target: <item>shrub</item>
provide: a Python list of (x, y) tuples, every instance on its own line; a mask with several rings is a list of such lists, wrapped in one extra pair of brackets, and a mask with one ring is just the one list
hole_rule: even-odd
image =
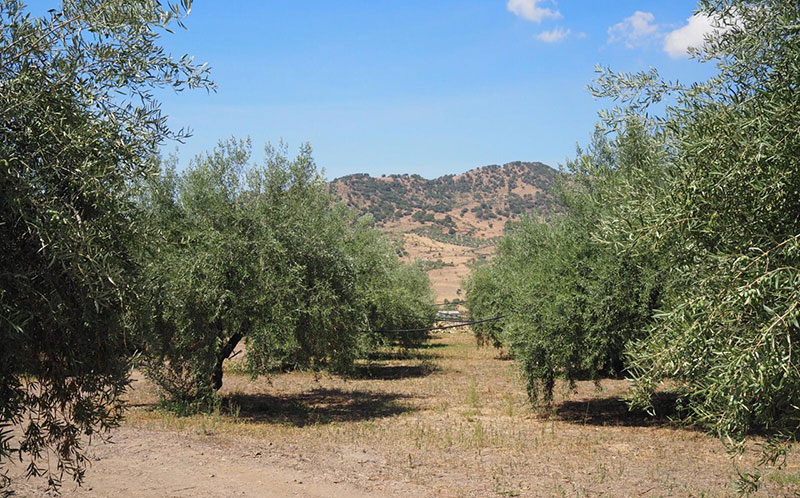
[(143, 188), (142, 205), (152, 225), (158, 227), (162, 238), (141, 255), (141, 264), (147, 269), (150, 290), (137, 315), (149, 374), (173, 401), (211, 406), (222, 383), (223, 364), (242, 340), (247, 344), (247, 370), (254, 375), (265, 374), (278, 367), (306, 367), (348, 374), (365, 348), (380, 343), (373, 335), (386, 328), (422, 328), (433, 323), (432, 299), (424, 272), (400, 264), (394, 246), (374, 229), (371, 215), (355, 220), (353, 213), (333, 200), (315, 166), (307, 145), (293, 161), (287, 158), (284, 147), (277, 150), (268, 146), (265, 166), (250, 165), (250, 142), (232, 139), (221, 143), (214, 151), (195, 158), (181, 175), (176, 174), (174, 164), (168, 164), (161, 176)]

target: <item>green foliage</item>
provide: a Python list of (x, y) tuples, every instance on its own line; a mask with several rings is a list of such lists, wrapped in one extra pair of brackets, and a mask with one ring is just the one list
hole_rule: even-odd
[(211, 406), (222, 383), (222, 365), (242, 340), (246, 345), (247, 370), (255, 376), (275, 369), (287, 367), (322, 368), (344, 374), (352, 370), (354, 360), (383, 339), (374, 336), (376, 330), (430, 326), (434, 312), (427, 278), (421, 270), (401, 265), (394, 245), (372, 228), (371, 216), (356, 220), (347, 208), (334, 202), (315, 166), (309, 146), (304, 146), (294, 160), (287, 159), (285, 147), (267, 147), (265, 164), (251, 164), (250, 143), (233, 139), (221, 143), (213, 152), (197, 157), (180, 176), (169, 163), (162, 174), (144, 187), (140, 202), (151, 226), (158, 227), (160, 239), (141, 254), (141, 265), (146, 268), (149, 292), (135, 318), (140, 325), (148, 372), (172, 402), (182, 404), (205, 403)]
[[(786, 450), (780, 439), (794, 439), (800, 426), (800, 364), (792, 348), (800, 339), (800, 237), (799, 100), (796, 81), (800, 81), (800, 14), (794, 1), (701, 1), (701, 11), (716, 21), (719, 29), (694, 56), (718, 63), (718, 75), (705, 83), (687, 87), (661, 80), (656, 70), (638, 74), (602, 72), (593, 90), (597, 96), (615, 98), (623, 105), (604, 114), (606, 128), (617, 137), (612, 147), (594, 145), (569, 166), (574, 175), (561, 190), (567, 214), (547, 226), (528, 220), (513, 228), (491, 270), (478, 270), (473, 280), (471, 307), (492, 311), (490, 296), (496, 286), (506, 301), (498, 307), (513, 314), (494, 335), (513, 349), (529, 381), (532, 396), (549, 393), (556, 377), (573, 378), (628, 371), (636, 381), (636, 404), (651, 408), (651, 395), (664, 380), (676, 387), (689, 421), (709, 428), (713, 433), (741, 442), (751, 429), (766, 430), (772, 437), (764, 461), (773, 462)], [(648, 115), (648, 107), (668, 96), (666, 110), (661, 116)], [(743, 484), (757, 485), (757, 476), (742, 476)]]
[(622, 374), (626, 368), (624, 353), (627, 344), (642, 334), (658, 301), (660, 285), (657, 279), (656, 262), (650, 257), (633, 258), (619, 253), (614, 247), (597, 239), (598, 227), (616, 198), (623, 194), (626, 183), (639, 171), (658, 171), (661, 160), (658, 146), (637, 121), (631, 121), (626, 131), (611, 145), (600, 130), (586, 154), (578, 150), (578, 159), (568, 164), (569, 173), (562, 176), (557, 192), (565, 210), (565, 214), (546, 223), (526, 217), (501, 241), (497, 257), (490, 264), (476, 268), (467, 286), (467, 305), (474, 320), (504, 315), (502, 320), (475, 325), (474, 329), (479, 341), (507, 346), (520, 364), (532, 399), (550, 401), (556, 379), (563, 378), (571, 382), (578, 379)]
[[(387, 345), (393, 342), (407, 348), (419, 345), (428, 338), (428, 332), (421, 330), (433, 326), (437, 314), (428, 277), (423, 267), (419, 265), (405, 265), (395, 258), (390, 260), (382, 255), (391, 253), (382, 250), (381, 257), (371, 258), (364, 262), (383, 261), (383, 267), (364, 272), (361, 279), (366, 285), (362, 295), (366, 297), (363, 308), (367, 314), (370, 333), (365, 335), (365, 339), (369, 341), (370, 348)], [(377, 238), (384, 239), (383, 235), (373, 229), (372, 234)]]
[[(505, 293), (509, 288), (500, 281), (502, 274), (498, 265), (484, 265), (474, 267), (465, 285), (466, 295), (466, 304), (472, 320), (483, 320), (501, 316), (510, 311), (510, 296)], [(504, 319), (493, 321), (473, 324), (471, 328), (480, 347), (490, 344), (497, 348), (502, 347), (506, 342), (503, 332), (505, 325)]]
[(756, 3), (730, 0), (722, 2), (701, 2), (702, 8), (718, 21), (722, 29), (697, 56), (702, 59), (718, 61), (719, 75), (703, 85), (686, 88), (660, 81), (657, 75), (604, 75), (596, 91), (614, 96), (627, 93), (631, 107), (621, 112), (635, 112), (671, 89), (675, 103), (663, 120), (663, 130), (675, 154), (662, 186), (632, 193), (618, 208), (617, 222), (607, 226), (607, 240), (630, 245), (638, 253), (657, 251), (665, 256), (673, 285), (654, 329), (631, 349), (641, 402), (646, 405), (653, 387), (666, 378), (679, 383), (694, 421), (710, 428), (715, 434), (742, 438), (752, 427), (789, 435), (796, 433), (800, 416), (800, 366), (792, 347), (800, 337), (798, 315), (800, 267), (798, 221), (800, 217), (800, 173), (797, 160), (800, 147), (797, 82), (800, 77), (800, 48), (797, 30), (800, 14), (794, 2), (774, 0)]
[[(122, 315), (135, 272), (131, 254), (141, 228), (129, 199), (131, 182), (148, 174), (152, 167), (146, 158), (162, 140), (182, 136), (169, 131), (152, 92), (153, 88), (209, 86), (206, 72), (186, 58), (172, 60), (157, 43), (162, 30), (179, 21), (188, 6), (166, 7), (150, 1), (71, 1), (42, 18), (31, 16), (20, 1), (0, 1), (0, 234), (0, 442), (0, 466), (12, 458), (29, 459), (28, 476), (45, 474), (51, 486), (57, 488), (64, 473), (81, 481), (86, 462), (82, 446), (87, 437), (116, 425), (120, 416), (120, 397), (127, 385), (129, 362)], [(0, 488), (7, 484), (4, 472)]]

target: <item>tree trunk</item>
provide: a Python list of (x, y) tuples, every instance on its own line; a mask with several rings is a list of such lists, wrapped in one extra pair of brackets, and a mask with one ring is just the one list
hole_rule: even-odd
[(223, 363), (233, 352), (235, 348), (243, 336), (241, 333), (235, 333), (230, 337), (225, 345), (221, 349), (217, 355), (217, 359), (212, 376), (212, 386), (214, 390), (218, 390), (222, 387), (223, 371)]

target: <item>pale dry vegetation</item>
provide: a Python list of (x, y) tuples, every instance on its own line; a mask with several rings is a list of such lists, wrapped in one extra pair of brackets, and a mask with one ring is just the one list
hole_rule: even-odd
[[(254, 380), (237, 372), (235, 359), (226, 373), (225, 404), (215, 413), (181, 417), (156, 408), (158, 396), (145, 379), (137, 378), (130, 394), (128, 416), (119, 434), (132, 439), (159, 441), (151, 447), (136, 446), (136, 459), (124, 453), (133, 450), (126, 443), (100, 450), (108, 463), (97, 464), (76, 496), (103, 496), (114, 491), (112, 483), (124, 482), (131, 467), (145, 462), (178, 475), (216, 454), (208, 469), (169, 496), (191, 496), (204, 481), (213, 481), (214, 466), (246, 459), (253, 473), (266, 480), (276, 470), (291, 483), (304, 480), (306, 486), (331, 485), (318, 496), (334, 495), (333, 490), (343, 488), (377, 496), (735, 496), (736, 468), (744, 472), (754, 469), (758, 460), (757, 437), (741, 459), (732, 460), (721, 442), (700, 431), (681, 428), (666, 417), (656, 418), (629, 412), (623, 400), (628, 384), (622, 380), (603, 380), (599, 393), (592, 382), (580, 382), (574, 396), (559, 389), (551, 413), (532, 412), (513, 363), (491, 348), (478, 349), (470, 333), (438, 334), (427, 347), (407, 351), (387, 350), (361, 366), (357, 378), (347, 380), (297, 371)], [(765, 476), (759, 496), (792, 496), (799, 491), (800, 462), (792, 456), (783, 470), (763, 469)], [(236, 474), (241, 482), (231, 482), (230, 496), (250, 496), (248, 474)], [(187, 446), (187, 462), (169, 449), (170, 441)]]

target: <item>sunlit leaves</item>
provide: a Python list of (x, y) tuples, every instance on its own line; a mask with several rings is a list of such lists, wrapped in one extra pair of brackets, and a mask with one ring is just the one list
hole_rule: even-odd
[[(130, 198), (131, 183), (152, 171), (146, 156), (164, 139), (181, 137), (169, 129), (151, 89), (176, 84), (180, 87), (209, 86), (207, 71), (187, 59), (173, 60), (158, 44), (158, 22), (166, 12), (156, 1), (69, 1), (41, 18), (31, 16), (20, 2), (0, 1), (0, 235), (0, 425), (0, 463), (17, 456), (29, 459), (28, 474), (45, 476), (56, 487), (64, 473), (80, 480), (86, 463), (83, 455), (85, 438), (116, 424), (121, 411), (120, 396), (127, 384), (130, 348), (120, 316), (130, 297), (136, 271), (131, 255), (141, 233)], [(11, 425), (25, 427), (19, 438), (9, 439)], [(48, 452), (55, 451), (56, 458), (48, 460)]]
[(630, 347), (630, 359), (639, 389), (637, 401), (646, 407), (653, 390), (661, 381), (669, 379), (680, 389), (692, 420), (711, 429), (715, 433), (738, 441), (754, 428), (793, 438), (799, 428), (800, 380), (794, 346), (800, 337), (797, 314), (800, 273), (797, 236), (800, 217), (800, 171), (797, 160), (800, 151), (797, 83), (800, 79), (800, 40), (797, 29), (800, 13), (795, 2), (776, 0), (757, 2), (731, 0), (701, 2), (701, 8), (724, 26), (696, 56), (702, 60), (718, 63), (718, 75), (702, 85), (687, 87), (661, 82), (655, 73), (643, 75), (604, 73), (596, 87), (597, 94), (618, 98), (625, 104), (618, 115), (645, 113), (647, 105), (664, 98), (670, 105), (659, 119), (661, 135), (671, 154), (661, 183), (637, 191), (632, 189), (604, 224), (603, 238), (634, 254), (656, 253), (665, 259), (664, 278), (671, 284), (652, 330)]
[(603, 375), (620, 375), (626, 371), (625, 350), (629, 342), (642, 336), (651, 320), (653, 308), (658, 304), (663, 283), (659, 279), (656, 258), (623, 253), (618, 245), (606, 239), (604, 229), (609, 219), (615, 219), (615, 210), (630, 193), (658, 181), (663, 164), (664, 150), (638, 121), (629, 119), (627, 127), (613, 144), (598, 130), (588, 151), (580, 151), (563, 176), (557, 193), (565, 208), (564, 214), (545, 223), (534, 219), (526, 219), (504, 238), (497, 257), (489, 265), (475, 269), (468, 287), (467, 304), (475, 319), (505, 314), (501, 321), (476, 329), (477, 334), (509, 348), (520, 365), (532, 400), (550, 401), (557, 378), (571, 382), (580, 378), (596, 379)]
[(253, 375), (266, 374), (278, 368), (315, 368), (346, 374), (353, 370), (354, 360), (387, 339), (376, 331), (430, 326), (435, 315), (427, 278), (420, 268), (405, 266), (397, 258), (395, 248), (373, 227), (370, 218), (358, 219), (329, 194), (306, 144), (295, 158), (288, 158), (285, 145), (265, 147), (266, 160), (261, 164), (252, 161), (250, 142), (232, 139), (220, 142), (214, 150), (196, 158), (180, 176), (169, 165), (144, 188), (141, 200), (150, 226), (159, 232), (153, 244), (140, 255), (150, 283), (137, 313), (149, 373), (172, 402), (202, 408), (215, 400), (222, 381), (222, 364), (240, 341), (246, 345), (246, 366)]

